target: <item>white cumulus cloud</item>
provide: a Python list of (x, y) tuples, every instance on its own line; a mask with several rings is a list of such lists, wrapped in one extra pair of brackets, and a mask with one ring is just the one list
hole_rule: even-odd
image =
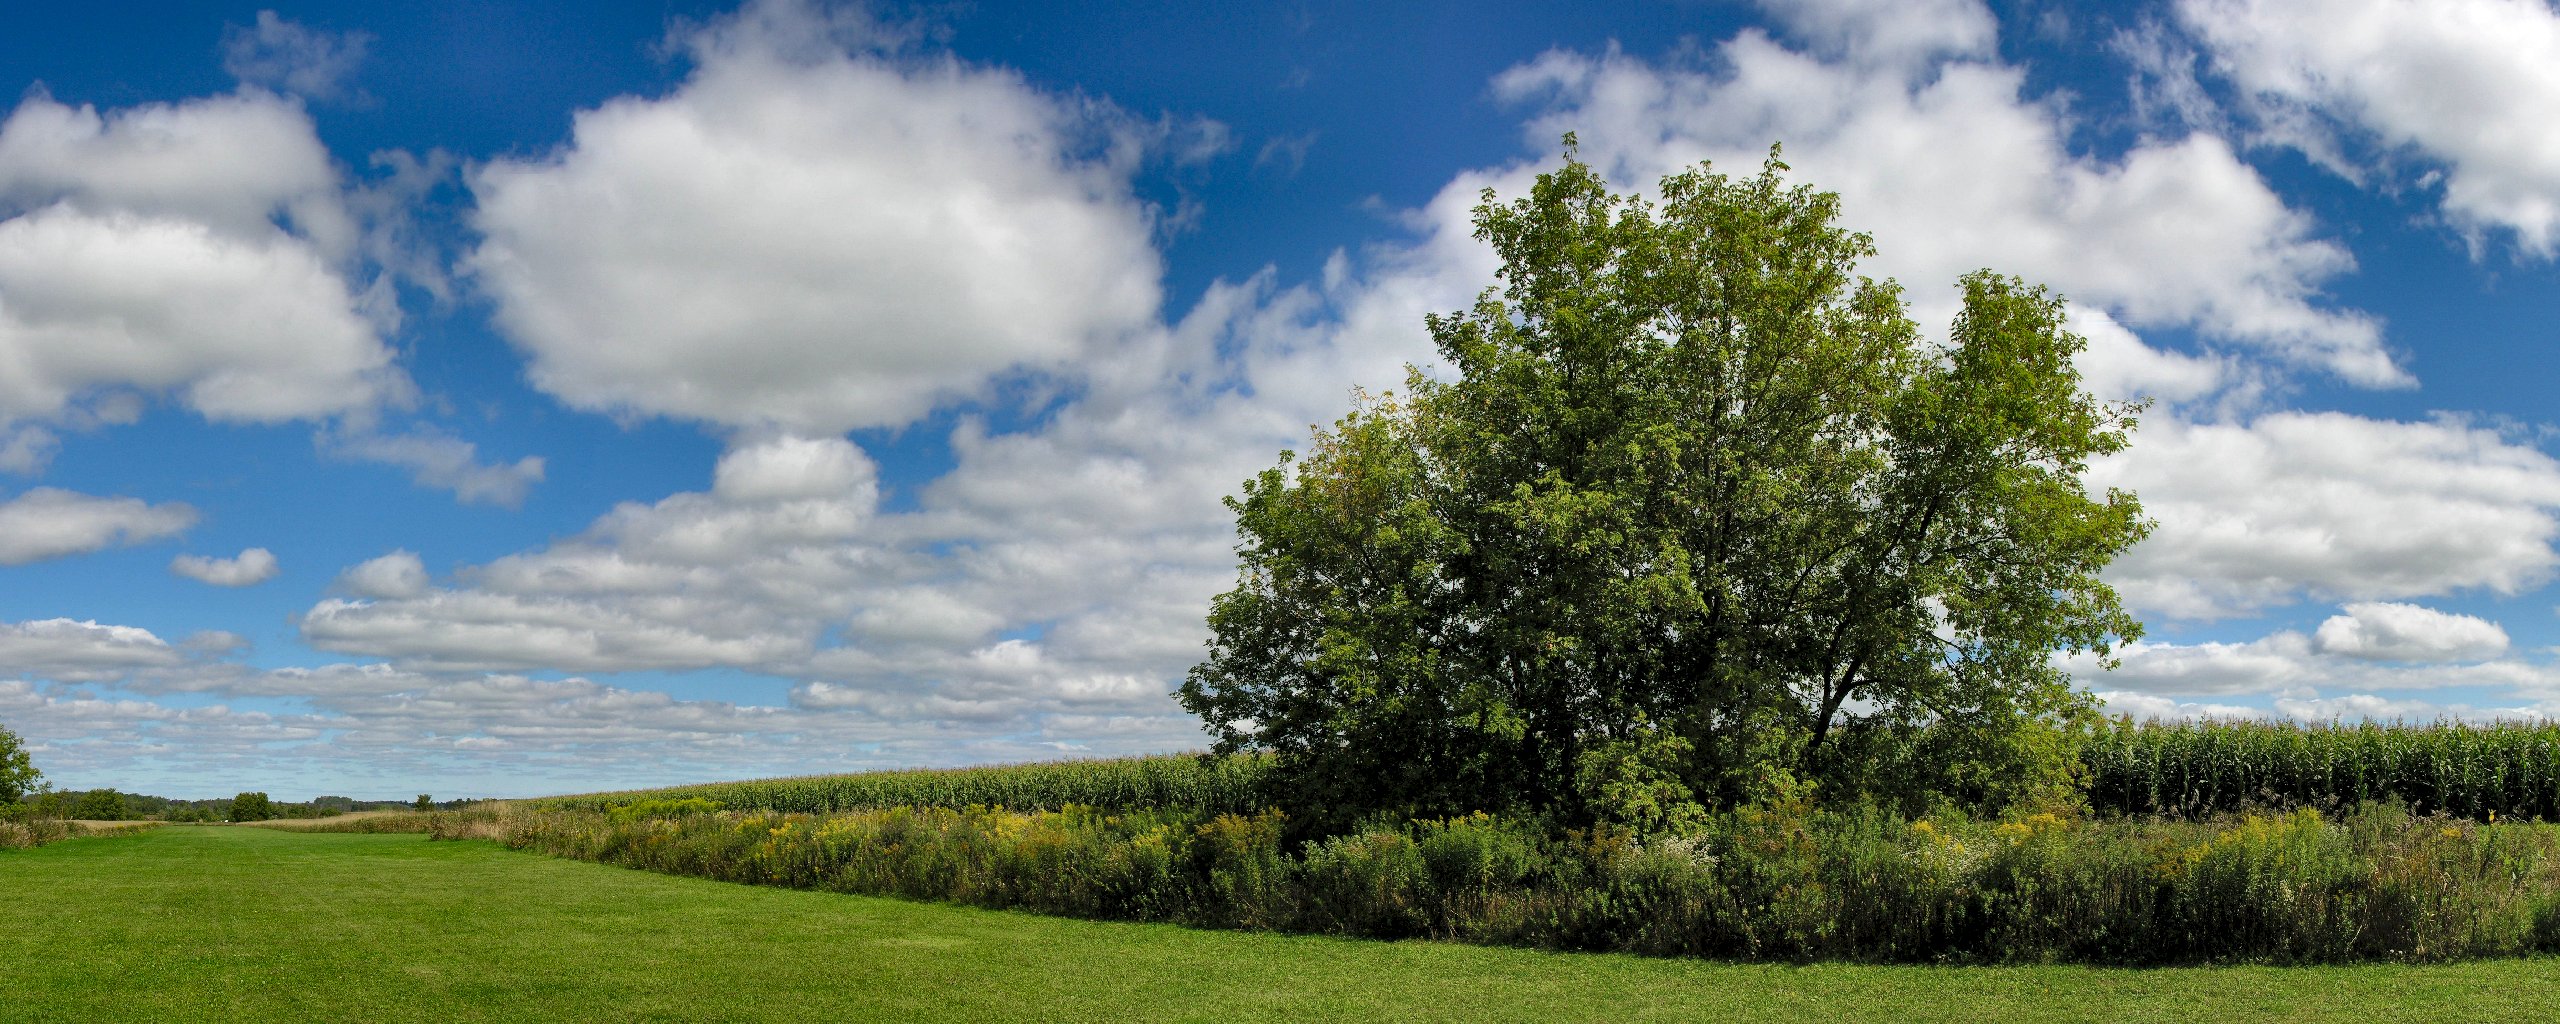
[(93, 552), (114, 546), (146, 543), (177, 534), (196, 523), (197, 514), (191, 506), (177, 502), (152, 504), (136, 498), (102, 498), (49, 487), (33, 488), (0, 505), (0, 565), (14, 565)]
[(147, 630), (138, 627), (101, 624), (93, 620), (56, 618), (18, 623), (0, 622), (0, 672), (57, 680), (87, 681), (120, 676), (136, 670), (180, 665), (186, 654)]
[(339, 588), (363, 598), (385, 598), (394, 599), (414, 597), (424, 593), (431, 583), (420, 556), (403, 548), (350, 567), (342, 573), (337, 582)]
[[(62, 104), (37, 90), (0, 124), (0, 471), (38, 472), (59, 448), (57, 431), (133, 421), (146, 399), (167, 399), (212, 421), (226, 423), (320, 422), (323, 447), (335, 455), (402, 465), (422, 484), (451, 489), (462, 499), (514, 506), (543, 474), (539, 457), (496, 466), (479, 463), (473, 445), (429, 428), (394, 434), (378, 429), (382, 410), (411, 404), (415, 389), (382, 336), (401, 322), (396, 279), (445, 295), (440, 259), (423, 255), (410, 205), (450, 171), (443, 155), (376, 154), (381, 180), (349, 186), (299, 100), (248, 87), (235, 94), (109, 110)], [(255, 38), (265, 44), (318, 39), (266, 13)], [(318, 89), (317, 69), (272, 69), (297, 90)]]
[(215, 586), (228, 587), (243, 587), (258, 584), (274, 577), (279, 571), (278, 561), (267, 548), (253, 547), (244, 550), (232, 558), (224, 558), (182, 554), (173, 559), (169, 569), (174, 573)]
[(2361, 603), (2326, 621), (2316, 635), (2281, 629), (2253, 640), (2182, 643), (2139, 641), (2121, 647), (2117, 668), (2105, 671), (2093, 655), (2058, 657), (2057, 662), (2093, 691), (2168, 697), (2305, 699), (2323, 690), (2384, 694), (2463, 689), (2526, 698), (2549, 697), (2560, 680), (2560, 664), (2516, 656), (2505, 647), (2503, 629), (2485, 620), (2404, 605), (2380, 607)]
[(356, 230), (339, 194), (339, 177), (307, 114), (293, 101), (257, 91), (108, 110), (61, 104), (39, 90), (22, 101), (0, 127), (0, 201), (21, 211), (64, 201), (95, 212), (117, 211), (195, 223), (232, 238), (257, 239), (275, 232), (280, 217), (327, 254), (341, 254), (355, 242)]
[(1159, 260), (1150, 240), (1151, 218), (1129, 185), (1141, 131), (1099, 103), (1042, 93), (1010, 71), (833, 45), (836, 27), (797, 3), (767, 2), (683, 38), (697, 68), (675, 92), (660, 98), (623, 97), (577, 115), (571, 143), (539, 158), (494, 160), (469, 172), (480, 244), (466, 262), (476, 281), (497, 303), (496, 322), (529, 359), (532, 382), (576, 408), (819, 433), (907, 423), (945, 401), (981, 395), (992, 376), (1059, 367), (1153, 320), (1159, 299)]
[(2476, 237), (2494, 228), (2509, 231), (2523, 250), (2546, 257), (2560, 251), (2560, 140), (2550, 128), (2560, 122), (2560, 12), (2540, 0), (2180, 0), (2176, 15), (2211, 54), (2213, 67), (2237, 86), (2277, 139), (2298, 145), (2316, 158), (2337, 159), (2337, 132), (2354, 142), (2370, 139), (2387, 155), (2408, 152), (2443, 169), (2441, 204), (2449, 219)]
[(2560, 460), (2488, 428), (2451, 420), (2400, 423), (2336, 413), (2279, 412), (2239, 422), (2190, 423), (2163, 416), (2145, 422), (2130, 452), (2092, 467), (2096, 483), (2135, 490), (2159, 528), (2110, 567), (2109, 577), (2132, 604), (2147, 613), (2194, 619), (2231, 616), (2304, 599), (2388, 599), (2440, 595), (2476, 588), (2512, 595), (2546, 582), (2560, 562)]
[(367, 409), (407, 389), (344, 267), (361, 245), (362, 227), (345, 202), (338, 173), (299, 104), (261, 91), (104, 111), (32, 94), (0, 126), (0, 424), (87, 426), (131, 417), (134, 397), (169, 397), (211, 420), (266, 423), (318, 418)]
[(2324, 653), (2367, 659), (2404, 662), (2448, 662), (2484, 660), (2506, 653), (2510, 637), (2500, 625), (2478, 617), (2446, 612), (2411, 604), (2387, 602), (2362, 602), (2345, 605), (2342, 613), (2324, 620), (2314, 635), (2315, 646)]
[(867, 456), (844, 439), (781, 436), (752, 443), (724, 455), (713, 491), (681, 493), (649, 505), (628, 502), (604, 516), (579, 537), (463, 571), (464, 585), (450, 589), (430, 588), (415, 555), (398, 551), (349, 570), (340, 585), (361, 599), (322, 601), (303, 616), (302, 633), (315, 646), (448, 670), (560, 669), (602, 671), (648, 668), (775, 667), (806, 656), (823, 624), (841, 610), (865, 565), (856, 540), (871, 521), (878, 499), (876, 472)]
[(83, 397), (114, 388), (173, 394), (188, 407), (214, 420), (273, 422), (341, 413), (374, 405), (388, 379), (390, 354), (356, 310), (345, 283), (307, 244), (280, 234), (245, 239), (219, 234), (201, 222), (123, 212), (94, 214), (66, 202), (0, 222), (0, 417), (14, 420), (59, 418)]
[(736, 503), (827, 498), (876, 488), (876, 469), (859, 448), (840, 438), (807, 438), (787, 436), (732, 449), (721, 457), (715, 468), (713, 494)]
[(1540, 104), (1527, 138), (1542, 149), (1569, 130), (1580, 135), (1583, 155), (1621, 187), (1642, 186), (1706, 158), (1726, 173), (1749, 174), (1776, 142), (1798, 178), (1841, 195), (1844, 221), (1872, 234), (1881, 253), (1869, 271), (1901, 280), (1930, 329), (1942, 328), (1954, 309), (1953, 281), (1980, 267), (2029, 277), (2135, 327), (2192, 327), (2207, 337), (2366, 386), (2400, 387), (2414, 382), (2387, 349), (2374, 319), (2320, 302), (2321, 283), (2355, 266), (2347, 248), (2320, 237), (2312, 218), (2287, 206), (2221, 137), (2202, 133), (2141, 141), (2117, 157), (2101, 158), (2071, 152), (2071, 118), (2058, 100), (2026, 96), (2026, 71), (1996, 58), (1988, 13), (1975, 3), (1931, 4), (1928, 19), (1890, 5), (1823, 3), (1784, 15), (1813, 48), (1800, 50), (1753, 29), (1708, 50), (1710, 58), (1650, 62), (1614, 50), (1596, 55), (1556, 50), (1496, 78), (1496, 93), (1514, 102)]

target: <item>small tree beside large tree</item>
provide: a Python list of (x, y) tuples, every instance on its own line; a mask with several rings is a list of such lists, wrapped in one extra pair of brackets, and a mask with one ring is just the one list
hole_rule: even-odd
[(1644, 828), (1812, 782), (1831, 794), (1999, 804), (2069, 782), (2072, 734), (2093, 720), (2091, 702), (2053, 662), (2057, 651), (2108, 651), (2141, 630), (2098, 573), (2148, 529), (2133, 494), (2089, 491), (2086, 462), (2125, 446), (2133, 408), (2098, 402), (2081, 389), (2061, 298), (1987, 271), (1961, 279), (1962, 309), (1943, 345), (1924, 341), (1896, 284), (1857, 276), (1871, 240), (1836, 225), (1837, 197), (1783, 182), (1775, 151), (1757, 176), (1737, 180), (1701, 167), (1662, 180), (1659, 204), (1618, 194), (1569, 152), (1567, 164), (1507, 206), (1486, 191), (1475, 229), (1502, 259), (1501, 281), (1468, 310), (1427, 322), (1451, 377), (1410, 374), (1406, 396), (1363, 399), (1300, 459), (1288, 453), (1229, 502), (1241, 531), (1239, 584), (1212, 604), (1210, 652), (1176, 694), (1228, 751), (1270, 752), (1276, 798), (1319, 828), (1367, 815), (1517, 810)]

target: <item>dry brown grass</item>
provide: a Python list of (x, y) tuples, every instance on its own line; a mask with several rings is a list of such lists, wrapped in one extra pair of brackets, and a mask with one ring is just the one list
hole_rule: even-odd
[(23, 822), (0, 822), (0, 849), (22, 849), (57, 841), (108, 832), (145, 829), (165, 824), (157, 821), (67, 821), (52, 819), (37, 819)]
[(256, 827), (305, 832), (318, 831), (342, 831), (329, 826), (343, 825), (355, 822), (397, 815), (421, 815), (421, 812), (402, 810), (372, 810), (347, 812), (325, 818), (283, 819), (237, 823)]

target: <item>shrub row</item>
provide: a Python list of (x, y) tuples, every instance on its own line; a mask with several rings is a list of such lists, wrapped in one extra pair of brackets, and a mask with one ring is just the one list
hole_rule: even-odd
[[(2269, 807), (2345, 807), (2368, 801), (2400, 800), (2415, 810), (2485, 820), (2488, 815), (2560, 821), (2560, 724), (2309, 725), (2239, 722), (2169, 724), (2124, 722), (2103, 730), (2083, 748), (2092, 808), (2102, 813), (2194, 815)], [(599, 810), (645, 800), (703, 799), (734, 809), (813, 813), (896, 806), (959, 808), (977, 805), (1053, 810), (1072, 804), (1115, 810), (1171, 808), (1205, 814), (1250, 814), (1264, 807), (1264, 759), (1176, 755), (940, 770), (902, 771), (726, 783), (550, 799), (545, 807)]]
[(1484, 815), (1370, 828), (1289, 850), (1279, 815), (907, 807), (822, 814), (709, 811), (652, 816), (526, 807), (442, 820), (438, 837), (483, 837), (555, 855), (713, 879), (963, 903), (1077, 916), (1381, 937), (1425, 936), (1550, 948), (1773, 959), (2111, 962), (2428, 960), (2560, 950), (2560, 826), (2480, 823), (2372, 804), (2336, 820), (2313, 809), (2203, 821), (2085, 820), (2042, 814), (2007, 821), (1909, 820), (1869, 809), (1826, 812), (1798, 802), (1716, 815), (1695, 835), (1642, 842), (1608, 831), (1547, 837), (1530, 826)]

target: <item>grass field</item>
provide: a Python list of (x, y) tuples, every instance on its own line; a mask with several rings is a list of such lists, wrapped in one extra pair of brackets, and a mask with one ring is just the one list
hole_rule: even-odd
[(2560, 960), (2491, 961), (2433, 967), (2114, 969), (1742, 965), (1478, 948), (1436, 943), (1384, 943), (1102, 923), (717, 883), (512, 853), (487, 843), (430, 843), (413, 836), (318, 835), (249, 828), (196, 827), (73, 841), (0, 855), (0, 1020), (1552, 1020), (2147, 1021), (2241, 1019), (2315, 1021), (2560, 1019)]

